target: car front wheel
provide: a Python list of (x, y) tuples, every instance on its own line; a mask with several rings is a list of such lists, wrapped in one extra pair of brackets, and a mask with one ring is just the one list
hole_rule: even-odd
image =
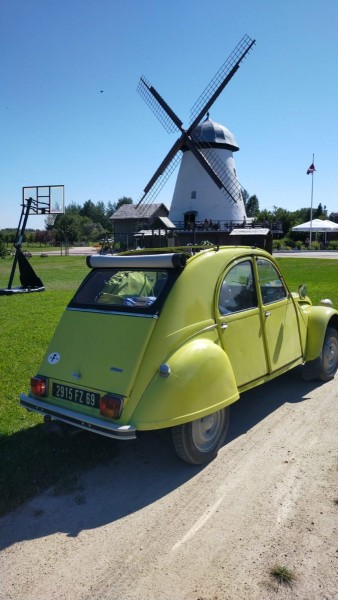
[(338, 331), (332, 327), (328, 327), (325, 336), (322, 350), (321, 354), (319, 358), (319, 378), (323, 381), (328, 381), (333, 378), (337, 370), (338, 364)]
[(338, 367), (338, 332), (336, 328), (328, 326), (326, 332), (320, 356), (316, 359), (305, 363), (303, 370), (303, 377), (305, 380), (318, 379), (325, 382), (333, 379)]
[(208, 462), (215, 458), (219, 449), (225, 442), (229, 424), (229, 408), (225, 408), (221, 410), (191, 422), (173, 428), (172, 432), (174, 448), (181, 459), (191, 464), (203, 464)]

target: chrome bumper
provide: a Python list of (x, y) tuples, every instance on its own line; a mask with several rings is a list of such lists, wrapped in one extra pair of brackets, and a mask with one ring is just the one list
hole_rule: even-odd
[(43, 415), (47, 415), (55, 419), (82, 429), (112, 438), (117, 439), (122, 439), (127, 440), (136, 438), (136, 431), (134, 427), (130, 425), (125, 425), (121, 426), (85, 415), (80, 415), (77, 412), (51, 405), (43, 401), (32, 398), (24, 394), (20, 394), (20, 405), (30, 411), (36, 412)]

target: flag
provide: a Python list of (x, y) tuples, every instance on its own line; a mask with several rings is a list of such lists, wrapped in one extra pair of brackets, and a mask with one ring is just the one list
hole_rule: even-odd
[(313, 162), (308, 169), (307, 172), (307, 174), (311, 174), (312, 173), (316, 170)]

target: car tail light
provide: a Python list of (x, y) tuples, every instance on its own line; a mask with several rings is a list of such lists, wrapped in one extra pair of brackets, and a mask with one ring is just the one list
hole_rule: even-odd
[(100, 414), (106, 417), (117, 419), (120, 417), (123, 409), (123, 398), (109, 394), (104, 395), (106, 396), (101, 397), (100, 402)]
[(48, 388), (48, 379), (41, 376), (36, 376), (31, 378), (31, 391), (34, 395), (42, 397), (47, 396)]

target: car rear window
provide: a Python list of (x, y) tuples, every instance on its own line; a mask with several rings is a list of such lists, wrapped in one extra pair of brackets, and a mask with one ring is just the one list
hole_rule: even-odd
[(164, 298), (171, 287), (170, 283), (173, 279), (174, 270), (151, 269), (147, 270), (99, 269), (93, 269), (82, 284), (69, 305), (71, 307), (93, 308), (107, 310), (112, 310), (142, 311), (153, 312), (152, 307), (159, 308), (160, 300)]

